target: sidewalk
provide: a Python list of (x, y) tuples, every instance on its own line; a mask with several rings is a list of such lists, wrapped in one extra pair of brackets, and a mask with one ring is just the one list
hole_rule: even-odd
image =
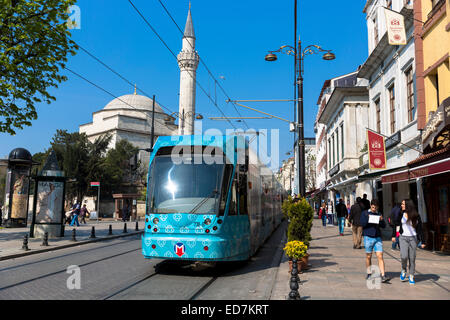
[[(22, 249), (24, 237), (27, 233), (29, 235), (30, 228), (29, 224), (26, 228), (8, 228), (0, 227), (0, 261), (3, 260), (15, 258), (22, 256), (60, 249), (99, 241), (138, 234), (142, 233), (146, 222), (142, 219), (138, 224), (139, 231), (135, 231), (136, 221), (127, 221), (127, 233), (123, 233), (124, 229), (124, 222), (118, 221), (111, 219), (104, 219), (98, 222), (95, 220), (89, 221), (88, 218), (87, 224), (83, 224), (78, 227), (74, 226), (72, 227), (66, 224), (63, 238), (49, 238), (48, 241), (49, 246), (41, 246), (42, 242), (42, 238), (28, 238), (28, 244), (29, 252)], [(76, 242), (72, 241), (72, 230), (76, 228)], [(95, 227), (95, 234), (96, 238), (90, 238), (92, 227)], [(112, 235), (108, 235), (109, 231), (109, 225), (112, 225)]]
[[(427, 250), (417, 249), (415, 285), (411, 285), (407, 282), (400, 282), (399, 277), (401, 269), (400, 251), (391, 251), (390, 230), (383, 231), (383, 244), (385, 267), (387, 277), (392, 279), (387, 283), (381, 283), (380, 289), (369, 289), (366, 280), (365, 249), (353, 249), (353, 245), (351, 228), (345, 228), (344, 236), (339, 236), (337, 226), (331, 226), (323, 227), (321, 221), (316, 218), (313, 223), (312, 232), (312, 240), (308, 251), (310, 255), (309, 259), (310, 269), (302, 272), (299, 276), (301, 281), (299, 292), (302, 299), (321, 300), (351, 299), (372, 300), (400, 300), (413, 299), (436, 300), (450, 300), (450, 256), (433, 253)], [(283, 254), (277, 277), (276, 284), (272, 293), (272, 300), (286, 300), (290, 291), (289, 259)], [(377, 259), (373, 253), (372, 265), (377, 265)]]

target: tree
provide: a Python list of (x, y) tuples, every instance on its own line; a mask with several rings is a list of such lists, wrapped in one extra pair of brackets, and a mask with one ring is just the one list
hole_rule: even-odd
[(106, 188), (102, 191), (109, 193), (123, 191), (125, 181), (133, 182), (133, 173), (131, 172), (130, 159), (133, 155), (137, 153), (139, 150), (126, 140), (122, 139), (116, 143), (115, 148), (109, 150), (103, 162), (102, 168), (103, 170), (103, 179), (106, 183)]
[(36, 103), (45, 102), (49, 104), (56, 99), (47, 90), (52, 87), (58, 87), (58, 83), (66, 81), (67, 77), (59, 74), (60, 68), (64, 68), (68, 54), (75, 55), (78, 46), (71, 40), (66, 22), (68, 18), (67, 9), (77, 0), (0, 0), (0, 132), (7, 132), (14, 135), (16, 129), (22, 129), (24, 125), (31, 126), (31, 120), (37, 120)]
[(61, 170), (65, 171), (65, 176), (73, 180), (67, 184), (66, 188), (67, 192), (67, 198), (70, 199), (76, 198), (80, 200), (89, 192), (89, 183), (92, 181), (97, 181), (102, 178), (104, 173), (102, 168), (105, 154), (111, 139), (111, 135), (105, 135), (97, 138), (92, 144), (84, 133), (68, 133), (67, 130), (58, 130), (53, 138), (51, 145), (56, 154)]

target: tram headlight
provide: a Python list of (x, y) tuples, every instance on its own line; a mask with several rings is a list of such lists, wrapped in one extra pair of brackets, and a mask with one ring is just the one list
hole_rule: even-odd
[(207, 218), (206, 218), (204, 222), (205, 225), (210, 225), (211, 223), (211, 219)]
[(154, 224), (158, 224), (159, 222), (159, 218), (154, 218), (153, 221)]

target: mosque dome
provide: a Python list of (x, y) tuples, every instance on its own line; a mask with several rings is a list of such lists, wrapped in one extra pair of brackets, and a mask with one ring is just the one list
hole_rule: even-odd
[[(105, 106), (103, 110), (120, 109), (118, 108), (134, 110), (135, 109), (148, 111), (152, 112), (153, 104), (153, 100), (145, 96), (140, 95), (136, 94), (127, 94), (114, 99)], [(155, 101), (155, 112), (164, 113), (161, 107)]]

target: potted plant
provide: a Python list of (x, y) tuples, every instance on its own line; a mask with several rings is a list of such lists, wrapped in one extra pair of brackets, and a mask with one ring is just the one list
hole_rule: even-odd
[(307, 247), (302, 241), (294, 240), (286, 243), (285, 247), (282, 249), (286, 252), (285, 253), (290, 259), (289, 263), (290, 267), (289, 273), (290, 271), (291, 273), (292, 269), (293, 260), (297, 260), (298, 273), (299, 271), (299, 274), (301, 270), (303, 265), (302, 260), (306, 255), (307, 253)]
[[(311, 240), (311, 231), (314, 215), (314, 210), (304, 198), (288, 207), (289, 222), (288, 231), (287, 233), (288, 241), (292, 241), (297, 240), (302, 242), (308, 247)], [(307, 269), (309, 254), (306, 253), (301, 259), (303, 262), (303, 269)]]

